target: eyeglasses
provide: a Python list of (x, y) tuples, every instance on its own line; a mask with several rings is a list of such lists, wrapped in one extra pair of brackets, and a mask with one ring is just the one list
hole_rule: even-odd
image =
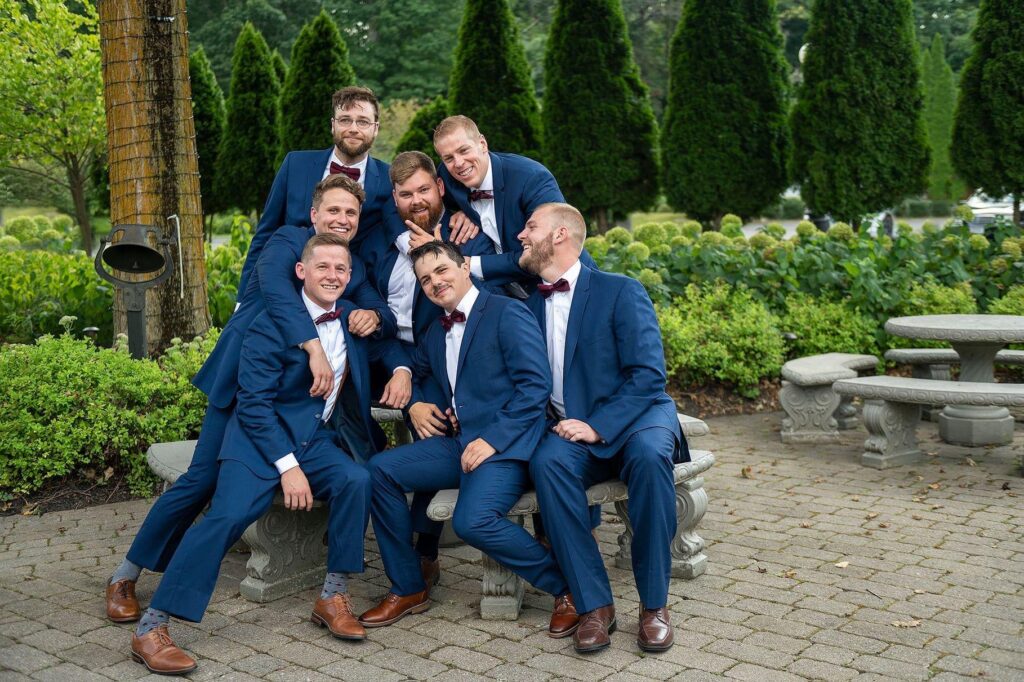
[(342, 117), (334, 117), (333, 119), (338, 125), (344, 129), (349, 127), (354, 124), (359, 130), (365, 130), (376, 124), (376, 122), (363, 118), (354, 119), (351, 117), (346, 116)]

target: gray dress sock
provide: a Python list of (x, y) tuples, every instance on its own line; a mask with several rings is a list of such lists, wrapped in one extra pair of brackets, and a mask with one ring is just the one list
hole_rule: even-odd
[(347, 593), (347, 580), (348, 574), (341, 572), (328, 572), (326, 576), (320, 598), (325, 599), (339, 593)]
[(141, 573), (142, 567), (135, 564), (125, 558), (115, 571), (110, 580), (111, 585), (121, 580), (137, 581)]
[(135, 633), (137, 637), (141, 637), (161, 625), (167, 625), (169, 621), (169, 613), (153, 608), (148, 608), (143, 614), (139, 622)]

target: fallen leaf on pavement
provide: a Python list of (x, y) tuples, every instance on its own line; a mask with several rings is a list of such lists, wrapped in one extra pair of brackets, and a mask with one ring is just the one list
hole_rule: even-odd
[(871, 520), (878, 517), (880, 513), (873, 512), (871, 512), (866, 515), (866, 520)]
[(849, 561), (841, 561), (836, 563), (835, 562), (834, 566), (840, 568), (845, 568), (849, 566)]
[(941, 488), (942, 487), (940, 483), (936, 482), (937, 483), (932, 483), (928, 485), (928, 488), (932, 490), (937, 490)]
[(1009, 482), (1004, 482), (1001, 487), (1001, 490), (1005, 491), (1009, 491), (1011, 488)]
[(975, 460), (974, 460), (969, 456), (964, 459), (963, 463), (968, 466), (974, 467), (978, 465), (977, 464)]
[(913, 590), (914, 594), (924, 594), (926, 591), (922, 589), (915, 589)]
[(859, 502), (860, 501), (860, 497), (856, 495), (855, 495), (850, 499), (855, 502)]
[(782, 576), (786, 578), (794, 578), (796, 575), (796, 571), (792, 569), (783, 571)]
[(801, 521), (799, 525), (803, 528), (810, 528), (812, 524), (808, 521)]
[(911, 516), (913, 520), (922, 520), (923, 517), (919, 515), (915, 514)]
[(759, 566), (756, 568), (757, 572), (762, 574), (767, 573), (767, 569), (763, 567)]
[(878, 525), (879, 528), (888, 528), (889, 526), (889, 524), (888, 523), (880, 522)]
[(744, 478), (753, 479), (752, 466), (744, 466), (741, 470), (741, 476)]
[(922, 621), (914, 619), (916, 620), (898, 621), (894, 621), (890, 624), (898, 628), (915, 628), (920, 626), (921, 622)]

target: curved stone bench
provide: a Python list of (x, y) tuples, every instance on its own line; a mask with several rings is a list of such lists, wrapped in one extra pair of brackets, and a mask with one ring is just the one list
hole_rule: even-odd
[[(673, 577), (694, 579), (706, 571), (705, 541), (697, 534), (697, 526), (707, 510), (707, 495), (703, 487), (703, 475), (715, 462), (712, 452), (690, 449), (691, 461), (674, 465), (674, 476), (676, 491), (676, 533), (671, 546)], [(518, 618), (524, 591), (524, 580), (483, 554), (482, 596), (480, 604), (481, 618), (489, 620), (514, 620)], [(628, 491), (625, 484), (616, 479), (592, 486), (587, 491), (588, 505), (614, 503), (616, 512), (626, 529), (618, 537), (619, 550), (615, 557), (615, 567), (632, 571), (631, 554), (632, 530), (628, 510)], [(447, 521), (452, 518), (458, 499), (458, 489), (438, 491), (428, 508), (427, 514), (432, 520)], [(534, 491), (523, 494), (508, 514), (518, 525), (523, 525), (526, 517), (540, 510)], [(709, 430), (704, 421), (679, 414), (679, 422), (688, 439), (708, 434)]]
[(857, 424), (856, 411), (848, 400), (844, 400), (831, 389), (836, 380), (858, 377), (858, 370), (875, 369), (879, 360), (871, 355), (840, 353), (827, 353), (787, 361), (782, 368), (782, 388), (779, 394), (780, 402), (787, 415), (783, 420), (781, 438), (784, 443), (814, 443), (833, 442), (839, 439), (838, 429), (854, 429)]
[(833, 385), (833, 389), (838, 395), (864, 398), (864, 422), (869, 434), (861, 460), (864, 465), (880, 469), (911, 463), (919, 460), (921, 456), (916, 437), (916, 428), (922, 405), (960, 405), (1018, 407), (1024, 405), (1024, 385), (981, 382), (963, 382), (887, 376), (882, 375), (838, 380)]

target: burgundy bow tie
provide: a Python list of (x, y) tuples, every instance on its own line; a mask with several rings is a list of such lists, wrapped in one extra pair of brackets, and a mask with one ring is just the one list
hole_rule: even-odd
[(489, 190), (471, 190), (469, 193), (470, 201), (477, 201), (485, 199), (493, 199), (494, 197), (493, 192)]
[(449, 315), (445, 314), (440, 317), (441, 324), (444, 328), (446, 332), (451, 330), (455, 323), (464, 323), (466, 319), (465, 315), (460, 311), (456, 309)]
[(545, 299), (549, 298), (554, 292), (568, 292), (570, 289), (570, 284), (563, 278), (552, 284), (538, 284), (537, 289)]
[(358, 181), (360, 177), (360, 168), (353, 168), (344, 166), (332, 161), (330, 165), (329, 175), (333, 175), (338, 173), (342, 173), (344, 174), (354, 181)]
[(343, 314), (341, 308), (337, 308), (330, 312), (321, 315), (315, 319), (315, 325), (318, 325), (327, 322), (339, 319)]

